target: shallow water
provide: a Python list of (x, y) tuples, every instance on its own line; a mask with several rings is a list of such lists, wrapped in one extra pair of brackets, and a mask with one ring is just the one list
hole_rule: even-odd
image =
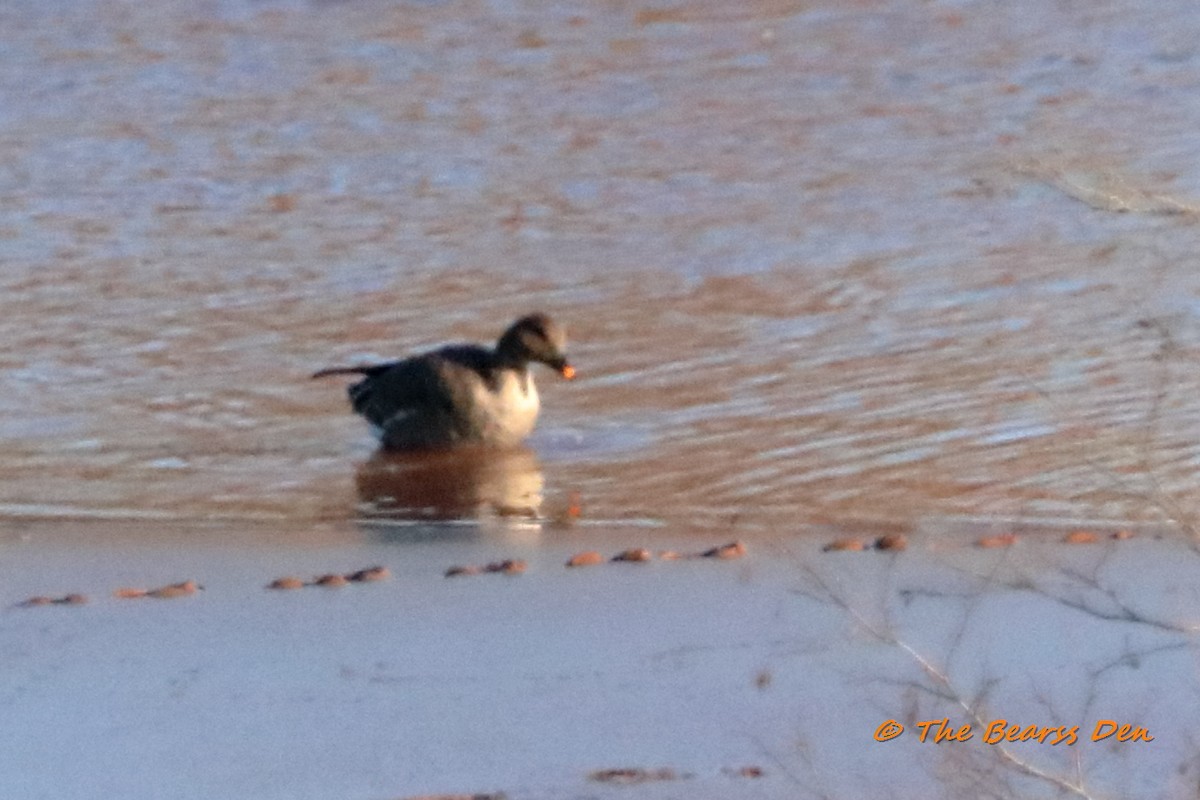
[[(710, 541), (738, 536), (814, 554), (834, 535), (878, 531), (1012, 531), (1058, 544), (1043, 523), (1195, 531), (1193, 492), (1200, 459), (1196, 245), (1200, 20), (1187, 2), (1054, 4), (761, 2), (667, 5), (491, 2), (122, 2), (91, 0), (0, 7), (0, 416), (0, 557), (33, 559), (6, 567), (3, 603), (79, 582), (106, 585), (96, 554), (178, 542), (217, 521), (223, 546), (181, 553), (230, 581), (255, 540), (285, 556), (317, 542), (357, 559), (413, 537), (546, 548), (573, 536)], [(568, 325), (576, 382), (538, 374), (544, 415), (526, 450), (454, 462), (380, 460), (337, 380), (309, 381), (317, 367), (400, 355), (452, 339), (492, 340), (513, 316), (544, 309)], [(846, 795), (878, 787), (795, 745), (795, 716), (762, 729), (757, 751), (723, 747), (698, 769), (716, 772), (758, 752), (778, 755), (777, 783), (711, 790), (782, 796), (806, 757), (829, 774), (810, 792)], [(486, 789), (487, 780), (407, 782), (375, 762), (358, 765), (379, 793)], [(1184, 580), (1127, 589), (1147, 603), (1177, 587), (1177, 618), (1195, 617)], [(540, 761), (541, 778), (496, 787), (533, 797), (573, 783)], [(922, 574), (913, 560), (880, 558), (897, 572), (845, 579), (911, 582)], [(258, 786), (227, 775), (209, 794), (262, 797)], [(948, 787), (944, 766), (930, 764), (908, 787)], [(45, 630), (75, 636), (69, 609), (50, 608)], [(16, 674), (58, 670), (54, 653), (29, 640), (39, 658)], [(130, 642), (131, 631), (100, 621), (90, 635)], [(203, 625), (253, 626), (227, 606)], [(791, 583), (768, 581), (771, 608), (785, 608)], [(678, 586), (681, 597), (709, 603), (700, 580)], [(792, 635), (755, 629), (745, 637), (757, 647)], [(83, 638), (69, 669), (83, 670), (95, 642)], [(1182, 624), (1170, 646), (1191, 654), (1195, 638)], [(1100, 786), (1130, 797), (1124, 778), (1103, 775)], [(670, 673), (645, 690), (672, 698)], [(1076, 659), (1093, 667), (1107, 657), (1102, 646)], [(44, 795), (36, 781), (13, 789), (15, 797)], [(65, 681), (62, 696), (79, 699), (85, 683)], [(898, 612), (908, 596), (892, 593), (879, 602)], [(1136, 769), (1174, 769), (1170, 754)], [(1175, 719), (1176, 742), (1198, 735)], [(245, 695), (219, 695), (218, 713)], [(252, 666), (226, 678), (259, 680)], [(1002, 635), (1003, 614), (982, 629)], [(536, 641), (568, 646), (544, 630)]]
[(313, 368), (348, 360), (394, 356), (449, 339), (491, 339), (518, 312), (546, 308), (568, 324), (582, 378), (569, 386), (541, 376), (546, 413), (532, 446), (544, 463), (548, 502), (577, 491), (594, 519), (911, 520), (940, 515), (1144, 519), (1187, 501), (1197, 464), (1195, 277), (1196, 109), (1184, 97), (1198, 65), (1183, 6), (1106, 3), (1102, 10), (766, 3), (668, 8), (572, 4), (202, 3), (98, 3), (7, 7), (0, 226), (3, 248), (3, 510), (14, 514), (313, 519), (351, 515), (354, 466), (369, 457), (370, 437), (347, 413), (340, 385), (306, 380)]

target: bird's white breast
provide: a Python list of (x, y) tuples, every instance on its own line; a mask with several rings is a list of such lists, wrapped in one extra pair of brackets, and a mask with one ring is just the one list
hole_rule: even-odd
[(489, 439), (520, 441), (532, 432), (539, 412), (540, 400), (531, 374), (507, 370), (502, 373), (498, 384), (494, 390), (481, 388), (476, 394), (476, 408)]

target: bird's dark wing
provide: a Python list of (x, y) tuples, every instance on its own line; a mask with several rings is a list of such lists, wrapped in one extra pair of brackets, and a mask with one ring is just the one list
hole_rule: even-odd
[(423, 355), (378, 365), (328, 368), (315, 373), (313, 378), (343, 374), (359, 374), (365, 377), (347, 389), (354, 410), (381, 429), (389, 422), (409, 414), (416, 414), (427, 417), (445, 414), (454, 417), (455, 411), (469, 408), (474, 401), (472, 388), (480, 378), (489, 386), (495, 382), (489, 350), (473, 345), (454, 345)]
[(428, 357), (417, 357), (380, 366), (367, 374), (366, 378), (348, 387), (348, 394), (354, 410), (376, 426), (383, 427), (396, 417), (414, 413), (426, 414), (447, 411), (453, 406), (453, 398), (444, 381), (435, 359)]

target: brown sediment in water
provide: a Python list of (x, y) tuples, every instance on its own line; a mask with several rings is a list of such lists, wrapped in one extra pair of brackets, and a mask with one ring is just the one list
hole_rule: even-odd
[(391, 572), (386, 566), (374, 566), (367, 568), (361, 569), (345, 576), (350, 582), (375, 582), (385, 580), (391, 577)]
[[(745, 543), (739, 540), (717, 546), (698, 552), (684, 553), (674, 550), (659, 550), (657, 556), (660, 560), (671, 561), (705, 558), (724, 560), (730, 560), (743, 557), (747, 551)], [(646, 562), (654, 560), (656, 554), (647, 547), (635, 547), (623, 550), (610, 558), (609, 562)], [(604, 557), (597, 551), (584, 551), (573, 556), (566, 563), (567, 567), (587, 566), (603, 563)]]
[(489, 563), (482, 568), (484, 572), (509, 574), (512, 575), (524, 573), (527, 568), (527, 564), (524, 560), (516, 559), (508, 559)]
[(16, 608), (28, 608), (52, 605), (82, 605), (88, 603), (88, 599), (85, 595), (78, 593), (71, 593), (66, 595), (54, 598), (40, 595), (29, 598), (16, 604)]
[(821, 549), (825, 552), (850, 551), (863, 551), (868, 547), (861, 539), (846, 538), (842, 538), (831, 541)]
[(716, 547), (712, 548), (701, 553), (701, 557), (729, 560), (743, 557), (747, 551), (746, 545), (740, 540)]
[(506, 559), (492, 562), (482, 565), (454, 565), (444, 571), (444, 577), (472, 576), (487, 573), (514, 575), (522, 574), (526, 571), (528, 566), (526, 561), (519, 559)]
[(890, 534), (878, 537), (873, 545), (875, 549), (883, 551), (898, 551), (906, 549), (908, 545), (908, 537), (902, 534)]
[(151, 590), (146, 593), (146, 596), (158, 599), (170, 599), (192, 595), (204, 588), (193, 580), (188, 580)]
[(681, 779), (681, 775), (671, 768), (664, 767), (655, 769), (635, 768), (621, 768), (596, 770), (588, 774), (588, 779), (597, 782), (630, 785), (658, 781), (669, 781)]
[(298, 577), (292, 576), (285, 576), (274, 580), (265, 587), (272, 590), (291, 590), (303, 588), (306, 585), (304, 581)]
[(597, 565), (602, 563), (606, 560), (603, 555), (597, 551), (583, 551), (572, 556), (566, 563), (566, 567), (577, 567)]
[(392, 576), (390, 570), (384, 566), (373, 566), (345, 574), (331, 573), (322, 574), (309, 583), (305, 583), (301, 578), (293, 576), (283, 576), (272, 581), (265, 587), (272, 590), (293, 590), (302, 588), (306, 586), (316, 586), (328, 588), (340, 588), (352, 583), (363, 583), (384, 581)]

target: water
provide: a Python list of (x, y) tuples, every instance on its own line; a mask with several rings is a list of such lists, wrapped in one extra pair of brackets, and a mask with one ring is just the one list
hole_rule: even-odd
[(1104, 11), (760, 5), (687, 9), (481, 6), (472, 15), (443, 4), (394, 6), (367, 2), (8, 8), (3, 139), (10, 156), (0, 179), (5, 356), (0, 424), (7, 458), (0, 500), (9, 512), (302, 519), (347, 515), (351, 470), (369, 454), (369, 438), (346, 414), (339, 388), (305, 381), (314, 367), (355, 358), (392, 357), (448, 339), (492, 339), (515, 314), (544, 307), (569, 325), (583, 381), (561, 386), (543, 377), (546, 412), (534, 449), (553, 461), (548, 497), (579, 491), (596, 518), (899, 519), (949, 515), (1129, 519), (1162, 516), (1147, 494), (1185, 506), (1197, 458), (1189, 356), (1195, 345), (1193, 106), (1169, 100), (1195, 73), (1195, 55), (1168, 7), (1149, 17), (1133, 5), (1107, 4)]
[[(72, 519), (93, 547), (130, 547), (125, 530), (153, 539), (207, 527), (298, 544), (311, 535), (357, 553), (383, 518), (473, 520), (423, 532), (495, 531), (503, 542), (552, 542), (566, 530), (601, 535), (734, 537), (817, 551), (833, 530), (1003, 530), (1081, 524), (1185, 532), (1177, 547), (1189, 553), (1200, 452), (1196, 247), (1200, 19), (1185, 2), (1060, 4), (759, 2), (668, 5), (492, 2), (88, 2), (10, 4), (0, 10), (0, 376), (0, 523), (10, 547), (43, 547)], [(544, 309), (568, 326), (576, 382), (538, 374), (544, 414), (526, 450), (464, 466), (380, 464), (365, 426), (349, 413), (340, 382), (307, 379), (320, 366), (397, 356), (450, 340), (493, 340), (515, 315)], [(36, 569), (89, 574), (65, 547)], [(765, 748), (797, 770), (780, 728)], [(5, 603), (42, 590), (10, 577)], [(436, 491), (411, 493), (414, 470)]]

